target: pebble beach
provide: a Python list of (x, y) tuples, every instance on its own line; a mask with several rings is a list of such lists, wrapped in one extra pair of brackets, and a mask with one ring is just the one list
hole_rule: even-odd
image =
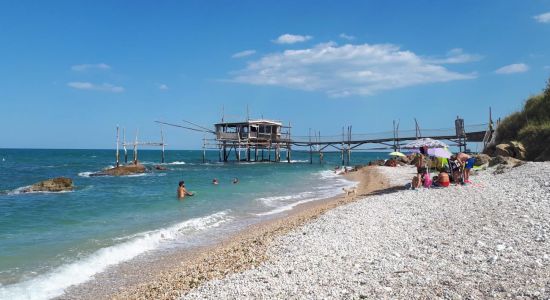
[[(472, 177), (473, 184), (445, 188), (410, 190), (383, 189), (357, 201), (339, 206), (274, 238), (267, 246), (264, 260), (246, 270), (208, 281), (182, 293), (182, 299), (328, 299), (418, 298), (473, 299), (498, 298), (523, 299), (548, 299), (550, 295), (550, 163), (529, 163), (495, 174), (493, 167), (479, 172)], [(409, 181), (415, 171), (410, 166), (396, 168), (378, 167), (378, 171), (386, 177), (390, 185), (399, 185)]]

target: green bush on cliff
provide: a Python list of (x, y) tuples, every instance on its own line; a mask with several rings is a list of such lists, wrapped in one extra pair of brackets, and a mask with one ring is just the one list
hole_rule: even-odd
[(524, 107), (520, 112), (516, 112), (505, 118), (500, 124), (497, 130), (497, 143), (502, 143), (514, 140), (522, 142), (527, 151), (527, 159), (532, 160), (550, 160), (550, 78), (546, 88), (542, 94), (530, 97), (525, 103)]

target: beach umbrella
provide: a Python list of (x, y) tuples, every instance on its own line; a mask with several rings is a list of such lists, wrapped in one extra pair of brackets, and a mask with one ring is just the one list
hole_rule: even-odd
[(449, 146), (443, 142), (429, 138), (422, 138), (411, 142), (403, 146), (402, 148), (408, 149), (412, 149), (424, 147), (433, 148), (446, 148)]
[(428, 155), (431, 156), (441, 158), (450, 158), (452, 154), (445, 148), (429, 148), (427, 152)]
[(389, 153), (390, 156), (394, 156), (405, 157), (406, 155), (400, 152), (396, 152), (398, 151)]

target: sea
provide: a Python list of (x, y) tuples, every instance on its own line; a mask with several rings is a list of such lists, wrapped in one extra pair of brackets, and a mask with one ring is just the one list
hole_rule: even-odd
[[(161, 151), (140, 150), (139, 161), (152, 170), (143, 174), (118, 177), (93, 177), (89, 174), (114, 166), (115, 150), (70, 150), (0, 149), (0, 299), (49, 299), (63, 295), (67, 288), (93, 279), (94, 275), (116, 264), (134, 259), (142, 254), (190, 248), (215, 242), (250, 225), (283, 215), (299, 204), (331, 197), (341, 193), (341, 189), (355, 184), (334, 173), (334, 168), (342, 163), (340, 153), (325, 153), (321, 164), (318, 155), (314, 155), (311, 165), (309, 153), (293, 151), (291, 163), (245, 162), (219, 163), (217, 151), (207, 151), (205, 163), (202, 159), (202, 151), (169, 150), (165, 152), (166, 162), (161, 164)], [(60, 176), (72, 178), (75, 188), (72, 192), (48, 193), (22, 193), (23, 188), (39, 181)], [(358, 152), (351, 155), (352, 164), (366, 164), (370, 160), (387, 158), (387, 154), (378, 152)], [(196, 195), (178, 200), (175, 194), (180, 180)], [(161, 165), (168, 170), (155, 170), (155, 165)], [(218, 185), (211, 184), (214, 177), (219, 181)], [(239, 184), (233, 184), (234, 178), (238, 178)]]

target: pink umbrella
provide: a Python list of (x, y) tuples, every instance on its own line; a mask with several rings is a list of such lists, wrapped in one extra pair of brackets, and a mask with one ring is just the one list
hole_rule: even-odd
[(443, 158), (450, 158), (451, 156), (451, 154), (447, 149), (443, 148), (429, 148), (427, 152), (429, 156), (431, 156)]

